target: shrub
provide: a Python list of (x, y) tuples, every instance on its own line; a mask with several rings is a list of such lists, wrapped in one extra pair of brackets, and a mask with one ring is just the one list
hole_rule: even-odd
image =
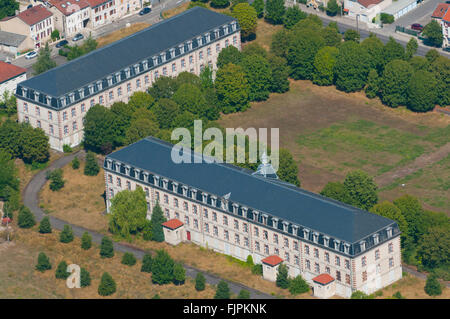
[(160, 294), (156, 294), (151, 298), (154, 299), (160, 299), (162, 298), (158, 295)]
[(356, 291), (352, 293), (351, 298), (352, 299), (370, 299), (370, 296), (369, 296), (363, 292), (361, 291)]
[(71, 153), (73, 151), (70, 145), (66, 144), (64, 144), (63, 147), (63, 152), (66, 153)]
[(78, 169), (80, 165), (80, 161), (79, 161), (78, 157), (76, 157), (72, 160), (71, 164), (73, 169)]
[(49, 186), (52, 191), (57, 191), (63, 187), (65, 183), (65, 182), (62, 177), (63, 176), (63, 172), (62, 169), (56, 169), (52, 171), (47, 173), (47, 179), (51, 180), (51, 182)]
[(255, 264), (252, 268), (251, 270), (253, 274), (257, 275), (261, 275), (262, 277), (263, 273), (263, 269), (262, 264)]
[(23, 205), (20, 209), (18, 216), (18, 226), (21, 228), (29, 228), (33, 227), (36, 223), (34, 216), (28, 208), (24, 206)]
[(51, 233), (52, 231), (52, 230), (49, 218), (50, 217), (46, 216), (41, 220), (39, 227), (39, 233), (45, 234), (46, 233)]
[(81, 268), (80, 277), (80, 286), (82, 287), (86, 287), (91, 285), (91, 281), (90, 274), (85, 268)]
[(173, 281), (174, 276), (173, 275), (174, 262), (167, 252), (164, 250), (158, 250), (156, 256), (153, 260), (152, 265), (152, 282), (160, 285), (167, 284)]
[(181, 263), (175, 263), (174, 267), (173, 268), (173, 277), (174, 277), (173, 281), (175, 285), (180, 285), (184, 284), (186, 276), (185, 275), (185, 270)]
[(98, 288), (98, 294), (102, 296), (108, 296), (114, 294), (116, 291), (116, 284), (114, 280), (110, 274), (106, 272), (104, 272), (101, 278), (101, 280), (100, 284)]
[(71, 273), (67, 272), (67, 266), (68, 266), (66, 262), (65, 261), (61, 261), (58, 265), (55, 273), (55, 277), (58, 279), (67, 279)]
[(152, 271), (152, 256), (148, 254), (145, 254), (143, 257), (142, 265), (141, 268), (141, 272), (146, 272), (151, 273)]
[(112, 240), (108, 237), (103, 237), (101, 244), (100, 255), (103, 258), (112, 258), (114, 255), (114, 249)]
[(88, 152), (86, 156), (86, 161), (84, 170), (84, 174), (88, 176), (94, 176), (98, 175), (100, 169), (96, 160), (94, 153), (90, 152)]
[(393, 23), (395, 18), (393, 17), (395, 16), (385, 13), (381, 13), (380, 15), (380, 19), (383, 24), (389, 24)]
[(242, 289), (241, 289), (237, 298), (238, 299), (250, 299), (250, 292), (246, 290)]
[(205, 287), (206, 280), (204, 276), (201, 272), (198, 272), (195, 279), (195, 289), (198, 291), (202, 291), (206, 288)]
[(136, 259), (134, 255), (131, 253), (127, 252), (123, 255), (121, 263), (125, 265), (132, 266), (136, 264)]
[(427, 278), (426, 284), (424, 288), (425, 291), (428, 295), (433, 296), (441, 295), (442, 291), (441, 285), (440, 284), (435, 274), (429, 274)]
[(246, 261), (246, 263), (250, 266), (254, 266), (254, 264), (253, 259), (251, 255), (248, 255)]
[(38, 256), (38, 262), (36, 266), (36, 270), (43, 272), (46, 270), (47, 270), (51, 269), (51, 265), (49, 259), (46, 255), (45, 253), (41, 252)]
[(65, 243), (69, 243), (73, 241), (74, 237), (72, 229), (70, 225), (64, 225), (63, 231), (60, 234), (60, 242)]
[(81, 244), (81, 248), (85, 250), (89, 250), (91, 248), (92, 244), (92, 239), (91, 235), (87, 232), (84, 232), (81, 239), (82, 243)]
[(290, 279), (289, 286), (289, 290), (292, 295), (295, 295), (308, 292), (309, 290), (309, 286), (305, 280), (299, 275), (298, 276), (291, 280)]
[(218, 285), (217, 288), (216, 293), (214, 297), (214, 299), (230, 299), (230, 290), (228, 284), (223, 280), (221, 280)]
[(398, 299), (407, 299), (399, 292), (401, 291), (397, 291), (397, 292), (393, 294), (393, 298)]
[(288, 270), (286, 265), (282, 264), (280, 264), (277, 275), (276, 280), (276, 285), (281, 288), (283, 289), (287, 289), (289, 287)]

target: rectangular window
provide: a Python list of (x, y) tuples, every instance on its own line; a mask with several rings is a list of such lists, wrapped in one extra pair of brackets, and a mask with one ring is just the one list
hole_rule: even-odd
[(298, 250), (299, 249), (298, 242), (296, 241), (293, 242), (294, 250)]
[(108, 182), (110, 183), (114, 182), (113, 181), (112, 175), (108, 175)]
[(233, 43), (236, 47), (237, 45), (237, 38), (235, 35), (233, 38)]
[(207, 48), (207, 55), (210, 56), (211, 56), (211, 48)]
[(285, 252), (285, 260), (288, 262), (290, 262), (290, 257), (289, 253)]
[(39, 116), (40, 116), (40, 108), (38, 107), (36, 107), (36, 115)]
[(178, 203), (178, 199), (176, 197), (174, 200), (174, 205), (177, 209), (179, 207)]
[(305, 245), (305, 254), (308, 255), (309, 255), (309, 246), (307, 245)]
[(375, 260), (378, 260), (380, 257), (380, 252), (381, 251), (377, 250), (375, 252)]
[(388, 248), (389, 253), (392, 253), (393, 251), (393, 244), (391, 243), (389, 243)]
[(319, 258), (319, 252), (317, 248), (314, 248), (314, 256), (317, 258)]
[(311, 269), (310, 265), (310, 261), (308, 260), (305, 261), (306, 265), (306, 269), (310, 270)]
[(285, 248), (289, 248), (289, 240), (286, 238), (284, 238), (284, 246)]
[(240, 243), (240, 236), (237, 234), (235, 234), (235, 243), (239, 245)]
[(259, 252), (260, 250), (260, 246), (259, 242), (255, 241), (255, 250)]
[(218, 227), (216, 226), (214, 226), (214, 235), (217, 236), (218, 236)]
[(81, 112), (84, 113), (86, 109), (85, 110), (85, 105), (83, 102), (81, 105)]
[(127, 92), (131, 92), (131, 83), (127, 83)]
[(325, 269), (326, 273), (330, 274), (331, 272), (330, 271), (330, 267), (327, 266)]
[(223, 224), (227, 226), (228, 226), (228, 220), (226, 216), (223, 216)]
[(154, 76), (155, 76), (155, 80), (158, 79), (159, 75), (159, 72), (157, 71), (155, 71)]
[(294, 263), (297, 265), (299, 265), (300, 261), (298, 256), (296, 254), (294, 257)]
[(327, 252), (325, 252), (324, 257), (325, 257), (325, 261), (328, 262), (330, 261), (329, 257), (329, 253)]
[(50, 124), (49, 127), (50, 134), (54, 134), (54, 130), (53, 125)]
[(339, 281), (341, 281), (341, 272), (340, 271), (336, 271), (336, 279)]
[(164, 203), (167, 204), (169, 203), (168, 195), (165, 194), (164, 197)]
[(204, 209), (204, 218), (208, 219), (208, 210), (206, 209)]
[(28, 107), (27, 103), (24, 102), (24, 104), (23, 102), (24, 112), (28, 112)]
[(139, 79), (137, 79), (136, 82), (136, 87), (139, 88), (140, 88), (141, 84), (141, 80)]
[(224, 238), (225, 240), (229, 240), (229, 234), (227, 230), (224, 230)]
[(174, 62), (172, 65), (172, 72), (176, 72), (176, 65)]
[(159, 192), (155, 192), (157, 202), (158, 201), (159, 203), (160, 197)]
[(120, 86), (117, 90), (117, 95), (120, 96), (122, 95), (122, 89)]
[(345, 280), (346, 284), (350, 284), (351, 283), (350, 280), (350, 276), (351, 275), (347, 274), (345, 276), (346, 279)]
[(216, 46), (216, 52), (217, 54), (220, 50), (220, 43), (217, 43)]
[(76, 116), (76, 112), (75, 108), (72, 108), (71, 111), (71, 116), (74, 117)]
[(273, 242), (277, 244), (278, 244), (278, 236), (279, 235), (275, 234), (273, 236)]
[(189, 225), (189, 217), (187, 216), (185, 216), (185, 224), (188, 225)]
[(66, 134), (67, 136), (68, 132), (68, 127), (66, 124), (64, 127), (64, 134)]
[(39, 120), (37, 120), (37, 127), (40, 128), (41, 128), (41, 121)]
[(366, 266), (366, 257), (364, 257), (366, 256), (362, 257), (361, 262), (362, 260), (362, 265), (363, 267)]
[(200, 51), (199, 54), (199, 60), (202, 60), (203, 58), (203, 51)]
[(225, 42), (225, 47), (228, 47), (229, 46), (229, 42), (228, 38)]
[(63, 113), (63, 120), (67, 120), (67, 113), (65, 110)]
[(394, 267), (394, 259), (393, 258), (389, 258), (389, 266), (390, 268)]
[(236, 220), (234, 220), (234, 229), (239, 230), (239, 222)]
[(346, 259), (345, 262), (345, 267), (346, 269), (350, 269), (350, 261)]
[(205, 232), (209, 233), (209, 224), (207, 223), (204, 224)]
[(149, 195), (149, 189), (147, 188), (145, 188), (145, 193), (147, 198)]
[(248, 224), (244, 223), (243, 224), (243, 231), (247, 233), (248, 231)]
[(145, 84), (149, 84), (149, 77), (147, 74), (144, 78), (144, 80)]
[(337, 255), (335, 258), (335, 262), (336, 266), (340, 266), (340, 259)]
[(259, 231), (258, 227), (255, 227), (254, 229), (254, 233), (255, 237), (259, 237)]
[(264, 246), (265, 254), (268, 255), (269, 255), (269, 246), (267, 245)]
[(113, 100), (114, 96), (113, 98), (113, 91), (110, 91), (109, 94), (109, 100)]
[(77, 123), (75, 120), (73, 123), (73, 131), (76, 131), (77, 129)]
[(213, 217), (213, 221), (217, 222), (217, 215), (214, 211), (212, 215)]
[(274, 249), (274, 254), (277, 255), (279, 255), (279, 249), (277, 248)]
[(249, 241), (248, 237), (244, 237), (244, 245), (247, 247), (249, 247)]
[(130, 181), (127, 181), (127, 189), (130, 190), (131, 190), (131, 185)]
[(364, 271), (362, 274), (362, 281), (365, 282), (367, 281), (367, 271)]
[(315, 271), (316, 273), (320, 273), (320, 267), (318, 263), (315, 263)]
[(116, 179), (116, 185), (119, 187), (121, 187), (121, 180), (118, 176)]
[(194, 219), (194, 228), (198, 229), (198, 220), (196, 219)]
[(95, 102), (94, 99), (91, 99), (90, 102), (90, 107), (94, 106)]
[(166, 76), (167, 74), (167, 67), (163, 67), (163, 75)]
[(184, 201), (183, 206), (184, 211), (188, 211), (188, 205), (186, 201), (185, 203)]
[(185, 68), (185, 59), (182, 59), (181, 62), (181, 67), (184, 68)]
[(193, 56), (191, 56), (193, 55), (189, 56), (189, 63), (192, 64), (193, 64)]
[(197, 206), (196, 205), (192, 205), (194, 215), (197, 215)]
[(99, 96), (99, 104), (103, 104), (103, 96)]

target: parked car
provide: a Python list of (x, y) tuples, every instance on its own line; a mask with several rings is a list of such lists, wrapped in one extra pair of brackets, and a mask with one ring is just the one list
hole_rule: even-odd
[(139, 15), (144, 15), (151, 12), (151, 8), (147, 7), (143, 8), (139, 13)]
[(450, 52), (450, 46), (446, 46), (448, 47), (444, 47), (443, 50), (443, 51), (448, 52)]
[(63, 46), (68, 44), (68, 41), (67, 40), (63, 40), (61, 41), (56, 44), (56, 48), (60, 48), (63, 47)]
[(422, 31), (424, 27), (420, 24), (419, 23), (415, 23), (411, 25), (411, 29), (413, 30)]
[(34, 58), (38, 55), (36, 51), (32, 51), (28, 53), (25, 55), (26, 60), (27, 59), (31, 59)]
[(76, 34), (72, 40), (74, 41), (78, 41), (84, 38), (84, 37), (81, 33), (77, 33), (79, 34)]

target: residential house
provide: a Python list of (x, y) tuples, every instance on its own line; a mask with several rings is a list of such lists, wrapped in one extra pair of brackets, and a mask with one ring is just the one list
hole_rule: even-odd
[(392, 0), (344, 0), (344, 7), (347, 14), (348, 12), (348, 16), (357, 18), (360, 21), (366, 23), (372, 23), (378, 14), (383, 10), (392, 4)]
[(34, 42), (31, 38), (24, 35), (4, 31), (0, 31), (0, 51), (5, 53), (8, 57), (9, 56), (13, 57), (27, 50), (34, 48)]
[(116, 0), (85, 0), (89, 3), (91, 10), (91, 27), (94, 28), (110, 23), (116, 20), (119, 16), (117, 12)]
[(67, 37), (83, 31), (87, 28), (90, 21), (90, 14), (91, 9), (89, 3), (85, 0), (47, 0), (50, 6), (49, 10), (54, 14), (54, 19), (55, 27), (60, 33), (60, 35)]
[(5, 91), (9, 92), (10, 94), (14, 94), (16, 90), (17, 84), (25, 80), (26, 80), (26, 69), (7, 63), (0, 61), (0, 100), (1, 100)]
[(447, 47), (450, 46), (450, 3), (440, 3), (436, 8), (432, 14), (432, 18), (438, 22), (441, 26), (442, 27), (443, 39), (443, 47)]

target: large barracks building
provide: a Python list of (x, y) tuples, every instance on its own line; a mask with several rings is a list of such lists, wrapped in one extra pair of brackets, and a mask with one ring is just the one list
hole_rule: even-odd
[(187, 71), (198, 75), (206, 65), (215, 69), (218, 55), (223, 48), (233, 45), (240, 49), (240, 29), (236, 19), (198, 6), (172, 18), (163, 21), (139, 32), (25, 81), (19, 84), (16, 90), (18, 116), (19, 122), (28, 122), (34, 127), (42, 128), (49, 137), (50, 148), (62, 151), (64, 143), (74, 147), (82, 142), (83, 136), (83, 119), (88, 109), (97, 103), (109, 107), (115, 102), (126, 102), (135, 91), (146, 91), (159, 76), (177, 76), (180, 72)]
[[(278, 267), (282, 262), (288, 266), (290, 276), (302, 275), (311, 285), (316, 296), (326, 298), (336, 295), (348, 297), (357, 289), (369, 293), (386, 286), (401, 278), (400, 230), (394, 221), (301, 189), (278, 179), (267, 159), (263, 157), (262, 162), (256, 173), (227, 164), (213, 163), (174, 163), (170, 157), (174, 145), (149, 137), (106, 156), (104, 163), (108, 212), (112, 196), (125, 189), (134, 190), (138, 185), (145, 191), (149, 218), (153, 207), (159, 202), (168, 220), (164, 225), (165, 239), (168, 243), (175, 245), (183, 241), (191, 242), (243, 260), (250, 254), (256, 263), (263, 263), (263, 278), (275, 281)], [(201, 156), (193, 152), (192, 156)]]

